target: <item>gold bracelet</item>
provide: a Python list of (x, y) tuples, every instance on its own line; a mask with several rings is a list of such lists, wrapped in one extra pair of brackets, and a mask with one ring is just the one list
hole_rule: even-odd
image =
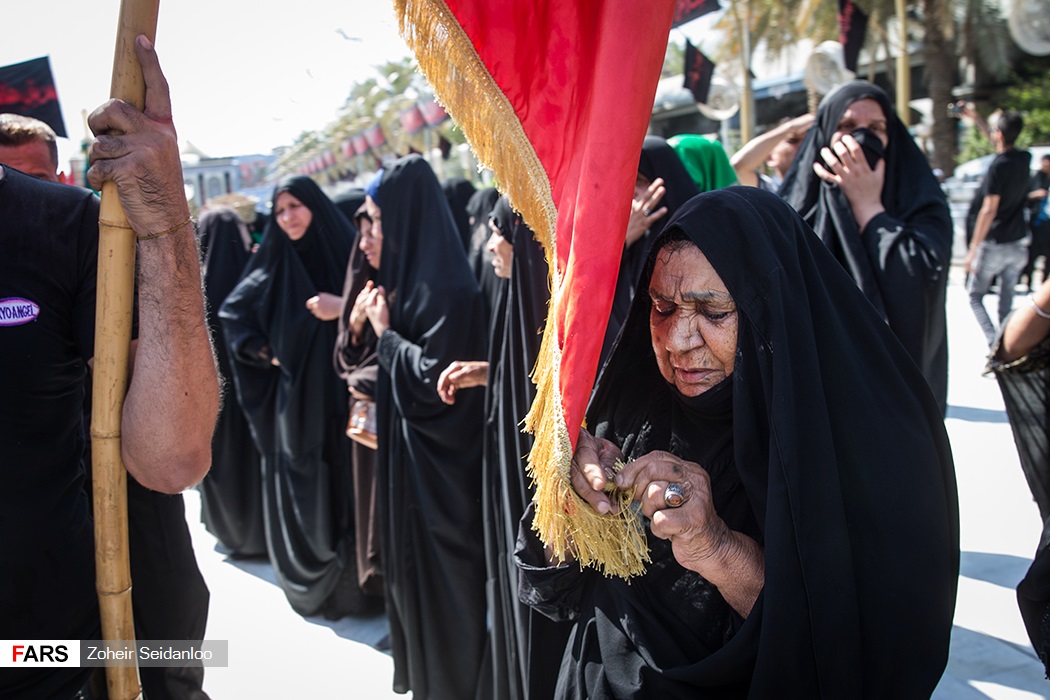
[(187, 225), (192, 223), (192, 217), (188, 217), (187, 219), (169, 228), (156, 233), (149, 234), (137, 237), (137, 240), (142, 241), (158, 238), (177, 231)]

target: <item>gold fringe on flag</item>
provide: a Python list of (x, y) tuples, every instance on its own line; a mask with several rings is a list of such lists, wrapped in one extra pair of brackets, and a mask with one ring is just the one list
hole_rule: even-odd
[(650, 556), (639, 514), (631, 506), (631, 494), (619, 494), (620, 508), (617, 515), (600, 515), (574, 491), (569, 481), (573, 448), (564, 417), (560, 387), (561, 351), (557, 336), (556, 310), (561, 281), (557, 267), (556, 238), (557, 211), (548, 176), (508, 99), (497, 84), (454, 15), (441, 0), (393, 0), (401, 34), (414, 53), (421, 69), (435, 91), (436, 97), (464, 133), (478, 161), (495, 173), (500, 189), (543, 245), (548, 263), (553, 297), (533, 378), (538, 392), (524, 425), (536, 438), (528, 460), (528, 472), (536, 488), (534, 529), (556, 557), (596, 568), (606, 575), (628, 578), (643, 573)]

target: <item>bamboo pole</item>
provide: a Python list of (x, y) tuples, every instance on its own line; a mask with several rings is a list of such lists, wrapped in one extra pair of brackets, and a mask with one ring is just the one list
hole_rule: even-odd
[(899, 52), (896, 66), (897, 80), (897, 114), (905, 126), (910, 126), (910, 100), (911, 90), (909, 49), (907, 35), (907, 21), (905, 0), (895, 0), (895, 7), (899, 25)]
[[(128, 224), (119, 200), (115, 183), (106, 182), (101, 193), (96, 323), (91, 432), (96, 553), (96, 585), (99, 601), (103, 640), (134, 642), (128, 538), (126, 473), (121, 457), (121, 418), (127, 386), (134, 286), (135, 234)], [(135, 38), (142, 33), (154, 42), (160, 0), (121, 0), (110, 95), (143, 109), (145, 104), (145, 85), (134, 47)], [(124, 666), (106, 665), (107, 693), (111, 700), (135, 700), (142, 697), (137, 665)]]

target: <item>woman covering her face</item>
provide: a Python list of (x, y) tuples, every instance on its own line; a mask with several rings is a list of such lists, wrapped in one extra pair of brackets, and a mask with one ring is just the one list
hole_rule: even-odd
[[(556, 698), (845, 697), (929, 697), (947, 662), (959, 564), (957, 499), (951, 453), (939, 411), (922, 377), (885, 324), (793, 210), (774, 195), (754, 188), (731, 188), (698, 196), (682, 207), (656, 242), (632, 309), (592, 400), (587, 420), (596, 437), (582, 432), (571, 476), (582, 507), (610, 511), (606, 482), (632, 495), (644, 518), (651, 559), (645, 574), (626, 582), (574, 564), (549, 563), (525, 516), (518, 561), (529, 584), (521, 596), (554, 618), (576, 621), (560, 673)], [(623, 454), (627, 465), (613, 477), (613, 460)]]
[(294, 610), (308, 616), (319, 612), (334, 618), (357, 611), (360, 599), (353, 559), (352, 501), (349, 443), (344, 433), (348, 415), (345, 385), (334, 373), (331, 360), (337, 329), (335, 321), (320, 321), (307, 307), (307, 301), (321, 293), (340, 294), (355, 229), (311, 179), (299, 176), (283, 180), (274, 191), (273, 218), (241, 281), (221, 307), (220, 315), (233, 363), (232, 372), (238, 400), (247, 418), (262, 459), (264, 513), (269, 554), (278, 580)]
[(953, 228), (946, 199), (926, 159), (891, 106), (885, 91), (866, 81), (852, 81), (825, 96), (779, 192), (817, 233), (897, 336), (921, 370), (944, 412), (947, 392), (947, 339), (945, 317), (945, 298)]
[(377, 285), (368, 296), (367, 316), (378, 338), (376, 349), (380, 368), (377, 394), (378, 438), (377, 469), (382, 518), (382, 553), (396, 690), (422, 698), (474, 698), (481, 675), (486, 633), (485, 563), (482, 530), (480, 431), (484, 423), (482, 392), (464, 392), (452, 406), (442, 402), (437, 393), (438, 375), (454, 360), (481, 360), (486, 352), (486, 324), (482, 314), (482, 300), (443, 192), (429, 165), (419, 156), (408, 156), (385, 167), (379, 183), (369, 188), (368, 211), (382, 247), (370, 250), (378, 268)]

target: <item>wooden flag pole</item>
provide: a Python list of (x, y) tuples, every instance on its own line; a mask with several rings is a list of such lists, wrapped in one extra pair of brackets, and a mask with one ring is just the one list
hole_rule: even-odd
[[(103, 640), (134, 642), (128, 538), (126, 473), (121, 457), (121, 419), (127, 386), (134, 289), (135, 234), (128, 224), (114, 182), (105, 182), (101, 194), (99, 251), (91, 432), (96, 553), (96, 585), (99, 601)], [(110, 95), (142, 109), (145, 104), (145, 84), (134, 46), (137, 36), (143, 34), (154, 42), (160, 0), (121, 0)], [(141, 697), (137, 665), (122, 666), (106, 665), (108, 695), (111, 700), (134, 700)]]

